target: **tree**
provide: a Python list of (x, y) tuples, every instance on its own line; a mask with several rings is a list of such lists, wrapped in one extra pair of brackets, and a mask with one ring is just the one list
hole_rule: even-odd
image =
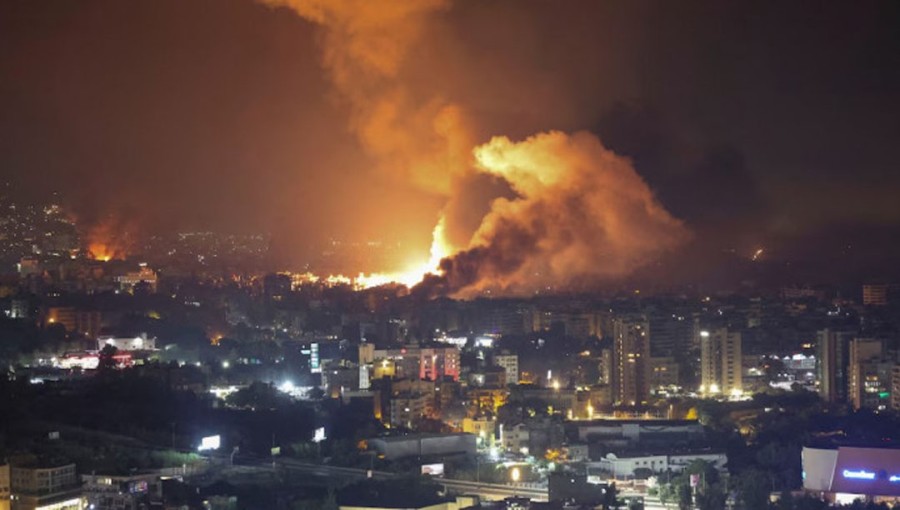
[(691, 488), (688, 483), (681, 483), (676, 486), (677, 503), (680, 510), (690, 510), (693, 506), (693, 496)]
[(754, 468), (746, 470), (737, 477), (737, 498), (740, 508), (751, 510), (765, 508), (768, 500), (768, 495), (771, 485), (769, 477), (764, 471)]
[(615, 483), (611, 483), (607, 488), (604, 493), (603, 497), (602, 504), (604, 510), (619, 508), (618, 493)]
[(289, 399), (272, 386), (259, 381), (255, 381), (250, 386), (241, 389), (227, 396), (225, 402), (232, 406), (236, 407), (258, 409), (274, 409), (289, 403)]

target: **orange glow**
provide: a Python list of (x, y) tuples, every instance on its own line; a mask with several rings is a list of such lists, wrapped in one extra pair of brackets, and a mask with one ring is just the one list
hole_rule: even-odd
[(442, 259), (453, 254), (454, 250), (446, 240), (445, 235), (445, 221), (442, 216), (432, 232), (432, 242), (429, 258), (424, 261), (411, 263), (406, 269), (394, 272), (359, 273), (355, 277), (341, 274), (333, 274), (326, 276), (320, 276), (310, 272), (295, 274), (292, 277), (294, 287), (312, 284), (320, 284), (328, 287), (346, 285), (358, 290), (367, 289), (390, 284), (400, 284), (410, 288), (422, 281), (427, 274), (440, 274), (439, 266)]
[(90, 243), (88, 250), (88, 254), (91, 259), (107, 262), (113, 259), (113, 251), (109, 247), (104, 244), (100, 243)]
[(427, 261), (412, 264), (406, 269), (392, 273), (385, 273), (359, 274), (354, 281), (355, 286), (365, 289), (391, 283), (399, 283), (408, 287), (412, 287), (423, 280), (427, 274), (440, 274), (441, 259), (450, 255), (453, 251), (445, 236), (446, 221), (442, 215), (431, 234), (431, 252)]
[(87, 256), (92, 259), (105, 262), (115, 259), (125, 259), (128, 253), (126, 239), (127, 235), (121, 225), (115, 225), (112, 220), (101, 222), (91, 227), (85, 234), (85, 240), (87, 244)]
[[(452, 102), (439, 95), (420, 94), (408, 86), (408, 58), (431, 31), (431, 17), (449, 7), (450, 0), (383, 2), (316, 0), (261, 0), (271, 6), (292, 8), (299, 16), (321, 27), (322, 62), (335, 92), (349, 105), (349, 128), (378, 169), (443, 201), (443, 214), (435, 229), (430, 257), (414, 261), (401, 271), (315, 278), (319, 283), (367, 288), (393, 283), (412, 286), (434, 273), (423, 293), (468, 298), (484, 295), (532, 295), (564, 287), (582, 289), (623, 277), (680, 245), (691, 236), (685, 224), (667, 212), (629, 159), (613, 153), (591, 132), (565, 133), (551, 130), (517, 141), (500, 135), (479, 146), (466, 105)], [(467, 217), (473, 210), (467, 198), (475, 176), (505, 183), (513, 195), (494, 197), (481, 219)]]
[(445, 237), (445, 218), (442, 216), (435, 227), (432, 234), (432, 242), (429, 259), (426, 261), (412, 264), (408, 268), (398, 272), (388, 273), (378, 273), (366, 274), (360, 273), (354, 281), (355, 285), (360, 288), (369, 288), (392, 283), (399, 283), (411, 287), (422, 281), (427, 274), (439, 274), (440, 261), (445, 257), (451, 255), (453, 251)]

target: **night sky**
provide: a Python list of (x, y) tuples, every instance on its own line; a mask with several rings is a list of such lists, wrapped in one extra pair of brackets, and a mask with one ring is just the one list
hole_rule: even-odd
[[(427, 104), (435, 98), (463, 106), (475, 145), (501, 134), (516, 140), (550, 130), (593, 132), (611, 152), (628, 157), (664, 207), (690, 229), (694, 251), (731, 249), (744, 257), (763, 246), (771, 257), (809, 260), (821, 276), (849, 264), (867, 269), (866, 278), (897, 274), (900, 228), (900, 2), (779, 2), (550, 2), (457, 0), (418, 17), (420, 31), (393, 77), (413, 104)], [(0, 177), (15, 184), (26, 197), (41, 198), (59, 190), (70, 207), (86, 222), (121, 216), (145, 231), (200, 229), (272, 232), (281, 257), (298, 261), (311, 241), (328, 238), (397, 240), (424, 252), (447, 195), (414, 182), (403, 171), (387, 171), (350, 126), (354, 108), (333, 85), (334, 78), (323, 66), (323, 29), (290, 10), (245, 0), (50, 1), (0, 0)], [(479, 219), (491, 198), (511, 193), (501, 182), (480, 175), (452, 198)]]

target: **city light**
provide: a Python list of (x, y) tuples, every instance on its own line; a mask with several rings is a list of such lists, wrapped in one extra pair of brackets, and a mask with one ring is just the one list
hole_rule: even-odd
[(197, 449), (201, 452), (206, 451), (216, 450), (220, 448), (221, 444), (221, 439), (219, 435), (212, 436), (207, 436), (202, 438), (200, 444)]
[(843, 477), (851, 479), (855, 479), (874, 480), (876, 476), (876, 473), (863, 470), (856, 470), (856, 471), (845, 469), (842, 473)]

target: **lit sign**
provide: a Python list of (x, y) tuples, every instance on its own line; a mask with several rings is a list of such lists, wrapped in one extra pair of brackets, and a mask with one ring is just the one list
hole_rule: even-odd
[(214, 436), (209, 436), (202, 438), (198, 451), (203, 451), (214, 450), (218, 449), (221, 445), (221, 440), (219, 434)]
[(444, 476), (444, 463), (436, 463), (434, 464), (427, 464), (421, 466), (421, 475)]
[(310, 363), (311, 373), (320, 373), (321, 371), (319, 352), (319, 343), (312, 343), (310, 346)]
[(325, 440), (326, 438), (325, 429), (324, 427), (320, 427), (315, 430), (314, 435), (312, 441), (317, 443)]
[(863, 470), (852, 471), (845, 469), (842, 473), (845, 478), (855, 479), (874, 480), (876, 475), (874, 472), (870, 472)]

